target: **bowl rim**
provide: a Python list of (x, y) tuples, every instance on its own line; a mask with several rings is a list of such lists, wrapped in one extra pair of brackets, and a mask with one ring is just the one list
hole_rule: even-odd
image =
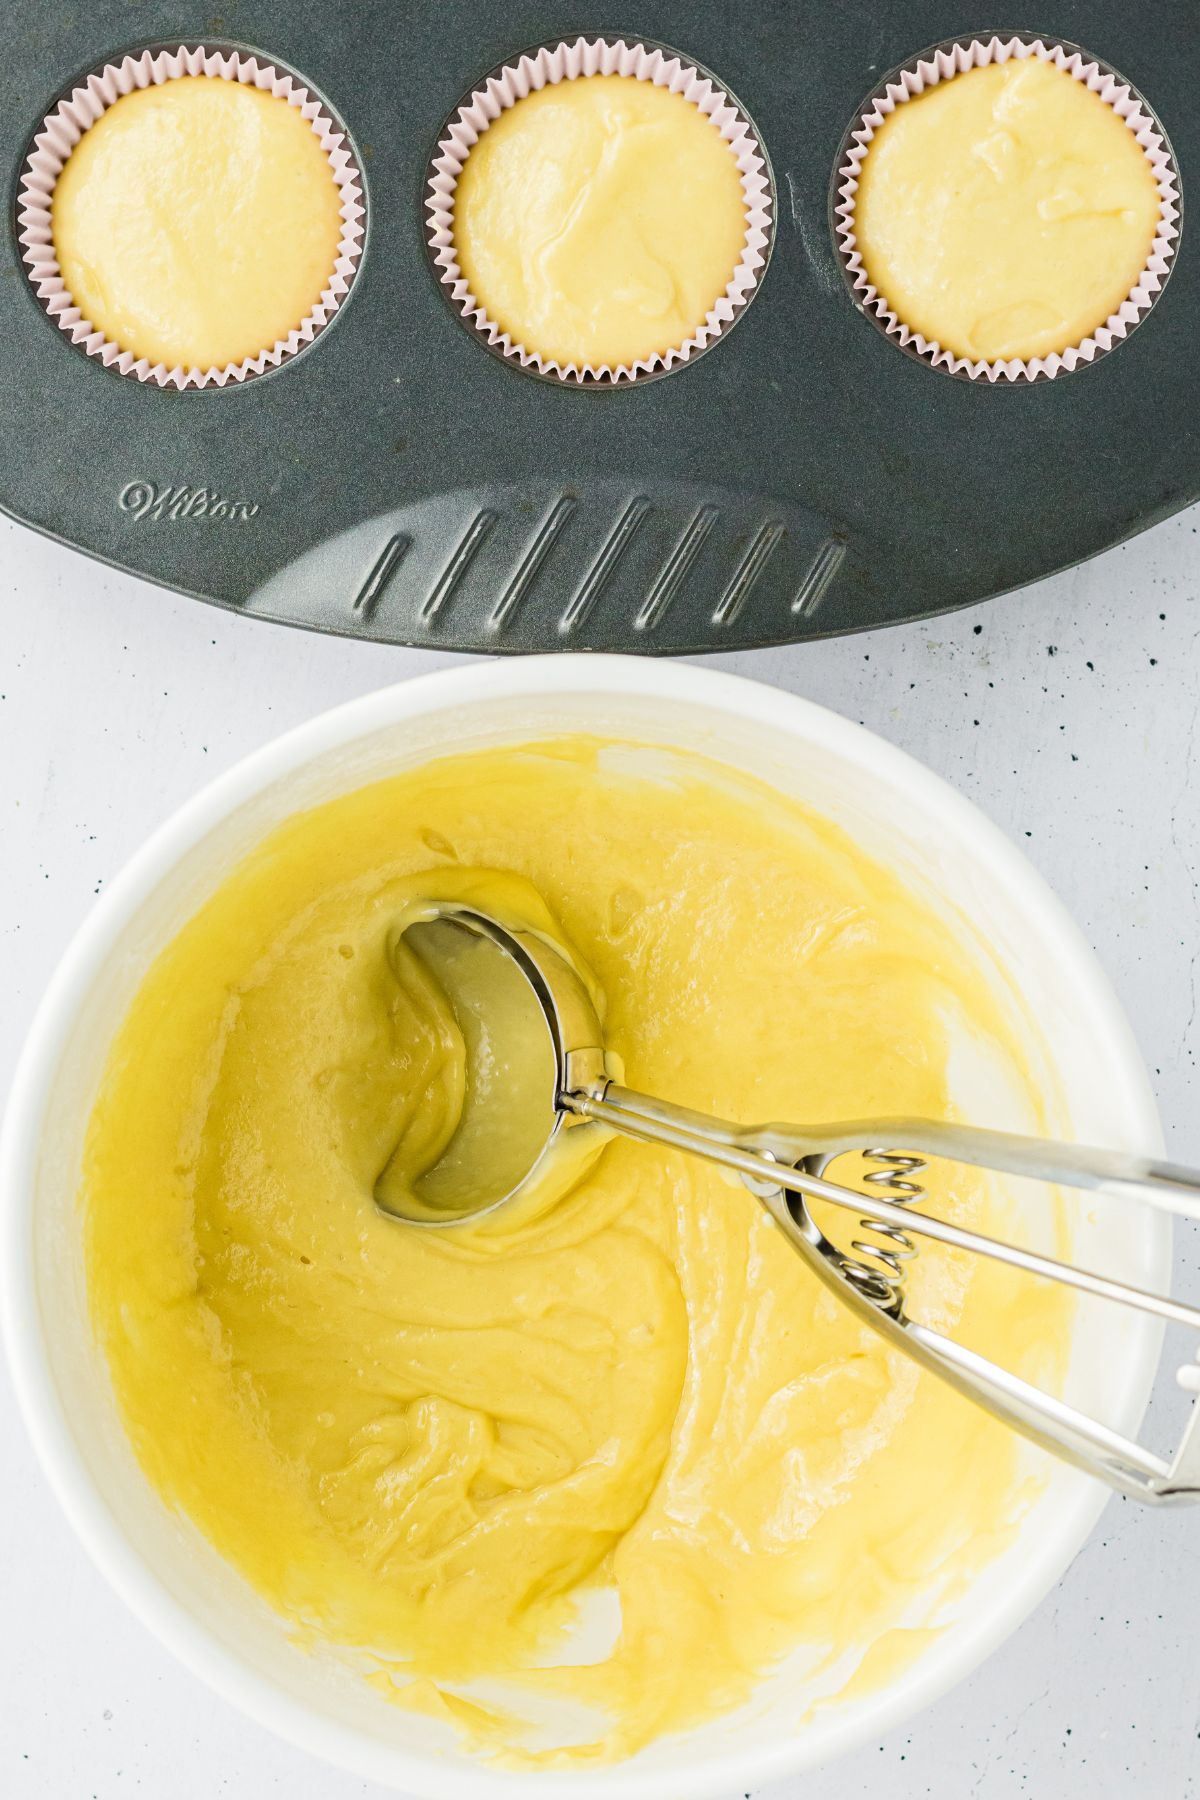
[[(938, 812), (974, 861), (1002, 886), (1020, 912), (1034, 914), (1091, 1015), (1093, 1033), (1120, 1067), (1137, 1148), (1161, 1153), (1162, 1134), (1154, 1097), (1128, 1021), (1092, 949), (1047, 883), (998, 827), (943, 779), (883, 738), (810, 700), (747, 678), (679, 662), (629, 656), (560, 654), (472, 663), (419, 675), (341, 704), (272, 739), (211, 780), (164, 821), (131, 857), (80, 925), (45, 989), (17, 1065), (0, 1134), (0, 1321), (18, 1405), (41, 1466), (70, 1524), (97, 1567), (143, 1625), (193, 1673), (241, 1712), (312, 1754), (364, 1778), (419, 1796), (473, 1800), (538, 1793), (542, 1800), (670, 1799), (684, 1776), (669, 1766), (636, 1770), (625, 1761), (587, 1772), (508, 1773), (481, 1763), (476, 1769), (452, 1767), (435, 1754), (397, 1748), (319, 1714), (219, 1643), (161, 1584), (116, 1522), (85, 1466), (51, 1375), (33, 1277), (33, 1199), (45, 1104), (78, 1012), (77, 1001), (139, 907), (183, 856), (229, 815), (289, 774), (381, 729), (478, 702), (576, 693), (687, 703), (824, 748), (861, 770), (906, 788), (921, 806)], [(942, 1635), (906, 1675), (845, 1716), (820, 1715), (790, 1740), (747, 1752), (726, 1752), (686, 1771), (689, 1800), (712, 1800), (825, 1764), (921, 1710), (969, 1674), (1028, 1617), (1080, 1551), (1109, 1496), (1102, 1484), (1080, 1477), (1000, 1605)], [(1140, 1417), (1148, 1398), (1158, 1357), (1148, 1342), (1131, 1361), (1128, 1384)], [(1166, 1279), (1170, 1264), (1170, 1222), (1157, 1218), (1156, 1273)]]

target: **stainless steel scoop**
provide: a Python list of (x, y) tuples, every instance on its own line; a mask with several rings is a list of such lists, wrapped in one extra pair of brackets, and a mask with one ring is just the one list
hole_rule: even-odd
[[(469, 1065), (462, 1121), (437, 1161), (406, 1187), (382, 1178), (375, 1196), (384, 1210), (418, 1227), (445, 1228), (495, 1212), (551, 1171), (550, 1159), (568, 1149), (569, 1134), (604, 1130), (696, 1154), (740, 1176), (816, 1275), (889, 1341), (1029, 1438), (1130, 1496), (1151, 1503), (1200, 1499), (1200, 1415), (1193, 1405), (1177, 1452), (1170, 1462), (910, 1316), (905, 1305), (905, 1264), (917, 1254), (916, 1236), (975, 1253), (1200, 1332), (1200, 1311), (1171, 1298), (1070, 1265), (914, 1210), (926, 1190), (914, 1178), (934, 1159), (1072, 1187), (1200, 1220), (1200, 1173), (1119, 1153), (918, 1119), (865, 1120), (812, 1128), (781, 1123), (744, 1127), (632, 1091), (611, 1079), (598, 1015), (585, 983), (562, 950), (533, 932), (510, 929), (469, 906), (449, 902), (431, 908), (402, 935), (444, 991), (466, 1039)], [(862, 1233), (843, 1248), (831, 1241), (813, 1217), (813, 1201), (851, 1211)], [(827, 1178), (831, 1163), (851, 1153), (861, 1157), (860, 1190)], [(1179, 1367), (1177, 1381), (1190, 1394), (1200, 1393), (1200, 1360)], [(500, 983), (504, 997), (504, 1031), (488, 1027), (487, 1012)], [(493, 1144), (501, 1150), (479, 1157), (473, 1147)], [(566, 1154), (567, 1184), (579, 1164)]]

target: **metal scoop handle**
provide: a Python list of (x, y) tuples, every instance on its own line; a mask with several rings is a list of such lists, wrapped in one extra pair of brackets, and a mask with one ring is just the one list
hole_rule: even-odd
[[(911, 1232), (1200, 1331), (1200, 1310), (1148, 1290), (1082, 1269), (913, 1210), (922, 1189), (909, 1178), (929, 1157), (1074, 1187), (1200, 1219), (1200, 1173), (1127, 1155), (931, 1121), (855, 1122), (814, 1131), (782, 1123), (747, 1129), (602, 1081), (559, 1097), (563, 1110), (632, 1137), (700, 1155), (741, 1176), (817, 1274), (858, 1314), (903, 1350), (1039, 1444), (1134, 1498), (1151, 1503), (1200, 1499), (1200, 1417), (1194, 1409), (1178, 1452), (1170, 1463), (991, 1361), (908, 1317), (903, 1305), (902, 1261), (913, 1254)], [(824, 1237), (805, 1202), (820, 1200), (857, 1213), (864, 1229), (876, 1231), (886, 1247), (856, 1240), (852, 1257)], [(881, 1175), (898, 1199), (852, 1189), (824, 1178), (830, 1162), (852, 1150), (881, 1165), (865, 1177), (878, 1186)], [(1200, 1393), (1200, 1365), (1193, 1361), (1179, 1370), (1180, 1386)], [(903, 1151), (877, 1148), (882, 1144), (905, 1146)]]
[[(602, 1027), (586, 979), (557, 944), (533, 931), (509, 928), (464, 902), (431, 906), (423, 916), (487, 938), (522, 970), (549, 1030), (554, 1074), (554, 1137), (591, 1121), (632, 1137), (696, 1154), (741, 1176), (810, 1267), (855, 1313), (900, 1349), (1035, 1442), (1134, 1498), (1149, 1503), (1200, 1499), (1200, 1411), (1193, 1405), (1178, 1452), (1169, 1462), (957, 1342), (907, 1316), (903, 1265), (918, 1252), (914, 1238), (928, 1238), (1200, 1332), (1200, 1311), (1164, 1295), (1082, 1269), (915, 1210), (925, 1190), (913, 1177), (933, 1158), (1063, 1185), (1200, 1219), (1200, 1173), (1123, 1154), (922, 1120), (861, 1121), (812, 1129), (783, 1123), (745, 1128), (622, 1087), (609, 1080)], [(810, 1208), (813, 1201), (852, 1210), (864, 1234), (844, 1249), (827, 1238)], [(445, 1224), (498, 1209), (516, 1189), (437, 1217), (401, 1213), (415, 1224)], [(860, 1152), (866, 1165), (861, 1190), (827, 1178), (831, 1163), (850, 1152)], [(1200, 1394), (1200, 1362), (1193, 1359), (1177, 1371), (1181, 1388)]]

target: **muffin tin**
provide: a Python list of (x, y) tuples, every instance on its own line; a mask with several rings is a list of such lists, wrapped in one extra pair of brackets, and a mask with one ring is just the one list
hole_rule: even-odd
[[(1101, 550), (1200, 496), (1197, 276), (1186, 229), (1165, 291), (1128, 343), (1069, 378), (1010, 386), (947, 380), (892, 346), (857, 313), (834, 250), (829, 207), (842, 136), (884, 73), (950, 32), (979, 35), (1005, 23), (979, 10), (885, 0), (836, 7), (671, 0), (622, 16), (623, 35), (672, 46), (716, 75), (749, 111), (772, 161), (778, 212), (772, 260), (747, 316), (705, 355), (656, 380), (584, 391), (533, 379), (486, 351), (448, 307), (424, 252), (423, 183), (443, 126), (481, 75), (528, 46), (577, 33), (590, 22), (565, 9), (323, 0), (246, 0), (218, 19), (205, 7), (97, 0), (89, 9), (29, 8), (0, 68), (0, 156), (9, 179), (0, 305), (0, 505), (13, 516), (105, 561), (225, 607), (329, 632), (464, 650), (612, 649), (689, 653), (803, 639), (930, 615), (1001, 593)], [(241, 387), (170, 392), (117, 375), (75, 350), (40, 308), (22, 269), (15, 206), (17, 179), (33, 133), (58, 96), (94, 68), (144, 44), (230, 44), (292, 69), (346, 123), (367, 189), (367, 249), (350, 296), (311, 348)], [(1186, 185), (1200, 126), (1189, 90), (1196, 29), (1190, 0), (1162, 0), (1151, 28), (1116, 0), (1078, 7), (1046, 2), (1026, 24), (1084, 47), (1133, 81), (1165, 124)]]

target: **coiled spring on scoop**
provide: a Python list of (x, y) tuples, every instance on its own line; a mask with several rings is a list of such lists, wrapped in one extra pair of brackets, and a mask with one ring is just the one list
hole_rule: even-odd
[[(861, 1229), (872, 1232), (875, 1238), (885, 1240), (884, 1244), (864, 1239), (853, 1239), (850, 1250), (871, 1261), (855, 1261), (848, 1257), (843, 1262), (844, 1273), (868, 1297), (897, 1307), (901, 1302), (904, 1276), (903, 1264), (919, 1253), (911, 1236), (893, 1223), (862, 1217), (858, 1222)], [(927, 1168), (926, 1159), (909, 1153), (883, 1148), (871, 1148), (861, 1152), (864, 1162), (880, 1165), (862, 1175), (862, 1185), (883, 1190), (897, 1205), (912, 1205), (925, 1196), (925, 1186), (911, 1178)]]

